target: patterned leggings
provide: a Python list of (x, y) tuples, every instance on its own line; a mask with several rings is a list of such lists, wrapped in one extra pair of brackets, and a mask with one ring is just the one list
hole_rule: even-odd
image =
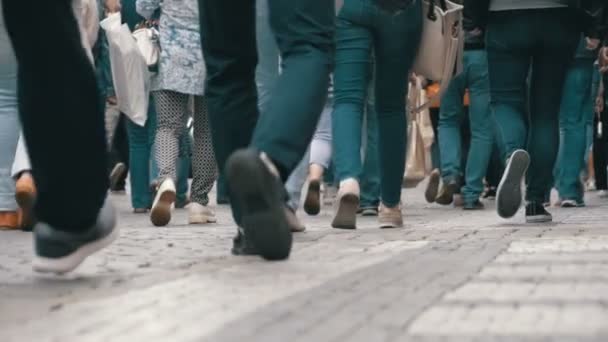
[[(157, 112), (157, 130), (155, 138), (155, 157), (159, 170), (159, 184), (165, 179), (170, 178), (176, 181), (177, 175), (177, 158), (185, 151), (180, 151), (179, 142), (182, 134), (187, 134), (186, 123), (189, 113), (189, 102), (191, 95), (162, 90), (154, 93)], [(217, 177), (217, 166), (214, 155), (206, 101), (203, 96), (194, 96), (194, 143), (192, 155), (193, 180), (191, 191), (191, 200), (202, 205), (207, 205), (209, 201), (208, 194), (211, 190)]]

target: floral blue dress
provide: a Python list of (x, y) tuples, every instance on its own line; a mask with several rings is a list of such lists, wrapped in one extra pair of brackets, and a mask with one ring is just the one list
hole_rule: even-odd
[(139, 14), (146, 18), (151, 18), (160, 7), (160, 40), (161, 52), (158, 72), (152, 80), (152, 91), (168, 90), (191, 95), (203, 95), (206, 71), (201, 46), (197, 0), (137, 0), (136, 7)]

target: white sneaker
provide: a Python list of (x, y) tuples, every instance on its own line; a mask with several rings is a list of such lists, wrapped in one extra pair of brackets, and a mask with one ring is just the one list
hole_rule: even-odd
[(150, 215), (151, 221), (155, 226), (165, 226), (171, 221), (171, 214), (176, 198), (176, 188), (172, 179), (165, 179), (158, 188), (157, 191)]
[(206, 206), (200, 204), (195, 202), (191, 202), (188, 207), (189, 211), (189, 224), (197, 224), (216, 223), (217, 221), (216, 217), (214, 212)]

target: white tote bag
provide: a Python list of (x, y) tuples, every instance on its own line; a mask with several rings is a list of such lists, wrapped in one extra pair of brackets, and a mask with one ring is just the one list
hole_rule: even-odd
[[(462, 68), (462, 53), (464, 41), (462, 26), (462, 16), (463, 6), (447, 0), (422, 0), (423, 20), (423, 31), (417, 57), (412, 71), (417, 75), (440, 83), (440, 90), (437, 96), (441, 96), (447, 87), (455, 72), (460, 72)], [(427, 109), (430, 102), (416, 110)]]
[(118, 103), (119, 110), (126, 115), (135, 123), (143, 127), (146, 124), (149, 101), (150, 76), (148, 71), (148, 67), (127, 25), (121, 23), (120, 13), (115, 13), (110, 15), (100, 23), (101, 27), (105, 30), (109, 45), (113, 81)]

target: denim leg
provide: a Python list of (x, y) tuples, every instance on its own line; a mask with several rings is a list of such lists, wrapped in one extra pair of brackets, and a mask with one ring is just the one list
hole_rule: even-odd
[(494, 140), (494, 122), (489, 108), (490, 94), (487, 66), (487, 57), (485, 51), (481, 50), (465, 51), (465, 64), (468, 70), (467, 75), (467, 80), (470, 96), (469, 119), (470, 123), (471, 141), (466, 166), (465, 178), (466, 180), (463, 190), (464, 201), (470, 202), (478, 200), (483, 190), (483, 179), (487, 172), (489, 162), (492, 153)]
[(15, 184), (12, 175), (12, 168), (20, 132), (20, 127), (18, 115), (16, 92), (0, 88), (0, 182), (0, 211), (12, 211), (16, 210), (17, 206), (14, 198), (15, 194)]
[(361, 140), (362, 124), (367, 88), (370, 76), (372, 33), (367, 28), (357, 25), (347, 18), (342, 17), (350, 12), (350, 3), (346, 3), (337, 19), (336, 45), (336, 63), (334, 75), (334, 88), (335, 102), (332, 118), (335, 174), (338, 182), (351, 178), (359, 179), (362, 172), (361, 151)]
[(401, 13), (394, 16), (387, 15), (379, 11), (374, 19), (375, 28), (374, 32), (375, 74), (376, 79), (375, 90), (376, 109), (378, 120), (379, 141), (378, 145), (380, 170), (381, 174), (382, 202), (389, 207), (393, 207), (399, 204), (401, 200), (401, 186), (405, 169), (405, 162), (407, 131), (407, 123), (403, 96), (407, 95), (408, 73), (414, 63), (422, 29), (422, 17), (421, 2), (417, 1)]
[(593, 60), (579, 59), (569, 68), (565, 81), (560, 112), (560, 128), (562, 140), (560, 144), (560, 152), (558, 158), (558, 171), (556, 180), (561, 198), (582, 201), (583, 193), (580, 184), (580, 171), (584, 161), (587, 148), (587, 118), (592, 110), (590, 104), (593, 67)]
[(310, 159), (308, 150), (303, 159), (293, 171), (285, 184), (285, 188), (288, 194), (289, 198), (287, 205), (296, 212), (300, 205), (302, 190), (303, 186), (306, 181), (308, 170), (309, 162), (308, 164), (309, 157)]
[(379, 206), (381, 191), (378, 146), (378, 121), (377, 114), (375, 110), (375, 97), (373, 93), (373, 87), (374, 83), (372, 80), (370, 87), (365, 117), (366, 117), (366, 140), (363, 167), (363, 173), (361, 179), (361, 208)]
[(131, 203), (133, 208), (138, 209), (151, 207), (152, 201), (150, 187), (150, 155), (151, 151), (149, 141), (149, 129), (148, 125), (153, 124), (152, 120), (148, 119), (144, 127), (138, 125), (129, 119), (127, 120), (127, 129), (130, 151), (129, 155), (131, 194)]
[(466, 86), (467, 74), (466, 76), (467, 69), (452, 79), (441, 100), (438, 129), (438, 137), (441, 166), (441, 175), (445, 182), (458, 180), (462, 172), (461, 166), (462, 154), (462, 147), (461, 124), (465, 115), (463, 102)]
[(329, 167), (332, 157), (332, 126), (331, 117), (333, 106), (332, 102), (328, 101), (322, 113), (310, 147), (310, 164), (315, 164), (321, 166), (325, 169)]
[(258, 105), (262, 114), (266, 111), (272, 90), (274, 87), (279, 76), (279, 67), (280, 53), (270, 25), (270, 20), (268, 4), (268, 0), (256, 0), (256, 33), (258, 57), (259, 61), (256, 70), (256, 81), (258, 93)]

